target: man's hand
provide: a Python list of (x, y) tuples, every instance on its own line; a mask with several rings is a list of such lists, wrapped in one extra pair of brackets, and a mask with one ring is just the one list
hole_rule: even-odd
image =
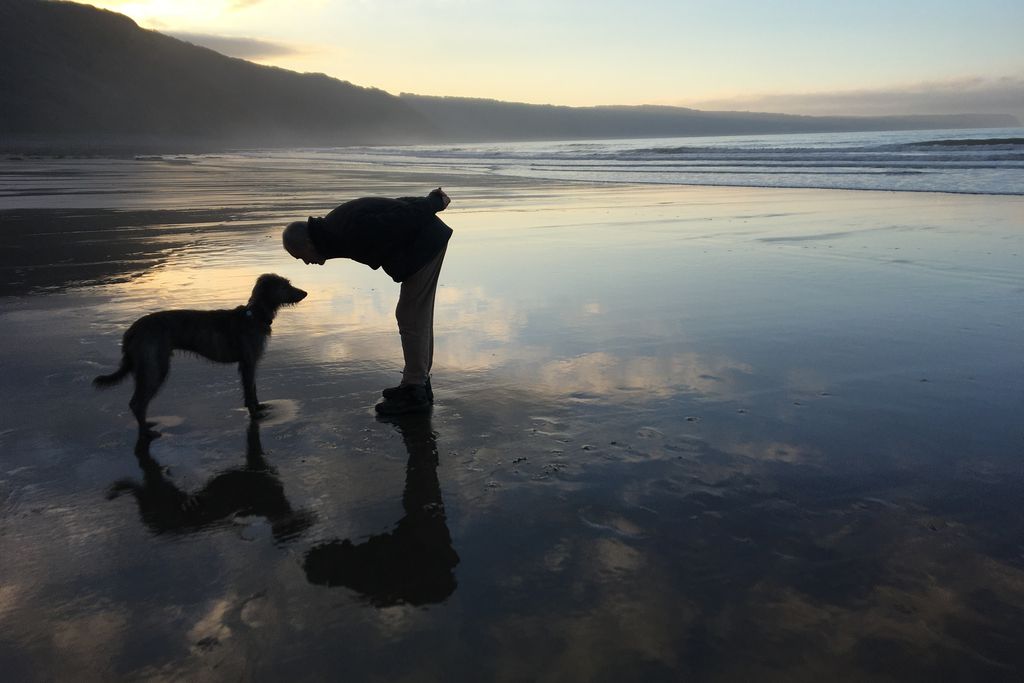
[(440, 187), (435, 190), (431, 193), (437, 193), (440, 197), (443, 203), (442, 210), (444, 210), (450, 203), (450, 198)]

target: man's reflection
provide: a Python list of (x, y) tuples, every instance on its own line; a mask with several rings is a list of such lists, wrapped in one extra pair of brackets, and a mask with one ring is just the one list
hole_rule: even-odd
[(248, 515), (264, 517), (270, 522), (275, 541), (282, 542), (295, 538), (314, 522), (313, 512), (292, 509), (275, 469), (266, 461), (260, 438), (259, 422), (250, 420), (247, 432), (246, 462), (244, 467), (228, 469), (215, 475), (199, 490), (191, 493), (182, 490), (166, 476), (162, 467), (149, 453), (149, 440), (141, 440), (136, 446), (136, 455), (144, 476), (142, 482), (130, 479), (122, 479), (112, 485), (108, 494), (108, 500), (127, 492), (135, 496), (143, 522), (155, 533), (173, 533), (197, 531), (235, 515)]
[(456, 581), (453, 570), (459, 561), (447, 527), (437, 472), (438, 458), (436, 435), (432, 429), (430, 414), (377, 419), (394, 425), (401, 435), (408, 454), (403, 504), (405, 515), (391, 532), (374, 536), (356, 545), (349, 540), (335, 540), (315, 546), (305, 556), (304, 569), (310, 583), (331, 586), (346, 586), (363, 594), (373, 604), (380, 607), (403, 603), (417, 605), (442, 602), (456, 589)]

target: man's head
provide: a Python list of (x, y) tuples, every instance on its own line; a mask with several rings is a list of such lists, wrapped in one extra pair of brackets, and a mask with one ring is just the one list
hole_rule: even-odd
[(309, 235), (308, 223), (304, 221), (298, 221), (290, 224), (285, 228), (282, 235), (283, 245), (286, 251), (296, 259), (300, 259), (307, 264), (315, 263), (322, 266), (326, 261), (317, 251)]

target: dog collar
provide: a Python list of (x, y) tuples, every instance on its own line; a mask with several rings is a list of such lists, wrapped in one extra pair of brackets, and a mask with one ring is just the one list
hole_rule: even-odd
[(245, 306), (245, 310), (244, 313), (245, 317), (259, 324), (268, 329), (270, 328), (273, 318), (267, 319), (262, 315), (257, 315), (261, 312), (258, 310), (254, 310), (249, 306)]

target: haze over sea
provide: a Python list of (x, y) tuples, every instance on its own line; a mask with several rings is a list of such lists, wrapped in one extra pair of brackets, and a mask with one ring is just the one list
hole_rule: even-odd
[(609, 182), (947, 192), (993, 194), (1024, 194), (1024, 128), (848, 133), (702, 137), (589, 141), (358, 148), (323, 152), (342, 159), (429, 169), (460, 169), (468, 173), (493, 173), (533, 178)]

